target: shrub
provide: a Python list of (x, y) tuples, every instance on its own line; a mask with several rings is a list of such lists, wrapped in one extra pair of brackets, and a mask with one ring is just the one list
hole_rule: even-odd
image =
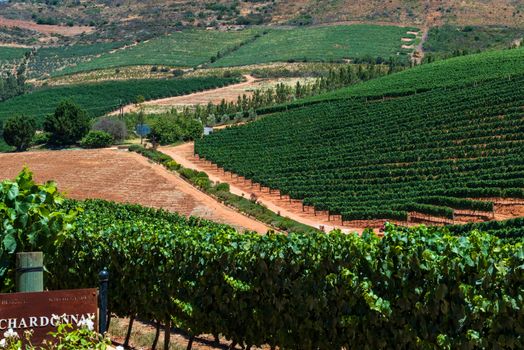
[(31, 142), (32, 145), (42, 145), (48, 143), (49, 141), (50, 136), (49, 133), (43, 132), (37, 132), (32, 139)]
[(92, 129), (96, 131), (102, 131), (110, 134), (115, 142), (121, 142), (127, 138), (127, 128), (125, 122), (123, 121), (112, 118), (102, 118), (94, 124)]
[(102, 148), (110, 146), (113, 142), (113, 137), (109, 134), (103, 131), (91, 131), (81, 140), (81, 146), (85, 148)]
[(165, 161), (164, 166), (167, 168), (172, 171), (176, 171), (180, 169), (181, 169), (181, 165), (176, 162), (177, 161), (171, 160), (166, 162)]
[(44, 130), (50, 133), (49, 143), (53, 145), (69, 145), (77, 142), (89, 132), (90, 122), (87, 112), (69, 100), (65, 100), (60, 103), (53, 114), (47, 116), (44, 122)]
[(215, 186), (215, 190), (219, 192), (229, 192), (230, 190), (230, 185), (227, 183), (219, 183)]
[(27, 149), (30, 145), (33, 138), (36, 132), (36, 123), (34, 118), (30, 118), (22, 116), (15, 116), (6, 120), (3, 127), (3, 137), (6, 143), (11, 146), (15, 147), (17, 151), (23, 151)]
[(167, 114), (159, 116), (152, 126), (151, 128), (151, 132), (149, 135), (149, 139), (154, 140), (162, 145), (172, 144), (181, 140), (182, 136), (182, 131), (180, 127), (176, 122), (176, 118)]

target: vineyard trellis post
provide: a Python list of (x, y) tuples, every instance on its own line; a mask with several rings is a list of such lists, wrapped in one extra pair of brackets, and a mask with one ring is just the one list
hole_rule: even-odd
[(107, 331), (109, 314), (108, 311), (108, 293), (109, 273), (106, 267), (99, 274), (99, 331), (102, 335)]

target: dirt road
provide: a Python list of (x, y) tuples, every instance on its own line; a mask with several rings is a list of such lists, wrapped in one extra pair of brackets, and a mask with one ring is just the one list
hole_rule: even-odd
[(138, 154), (112, 149), (95, 150), (53, 151), (0, 154), (0, 180), (14, 178), (25, 165), (34, 172), (37, 182), (52, 180), (57, 182), (60, 191), (65, 192), (68, 197), (77, 199), (96, 198), (120, 202), (136, 203), (141, 205), (175, 211), (187, 216), (192, 215), (231, 225), (241, 230), (246, 229), (264, 233), (269, 229), (264, 224), (246, 217), (235, 211), (215, 201), (160, 165), (154, 164)]
[(332, 221), (328, 221), (327, 215), (315, 214), (311, 211), (303, 212), (301, 204), (295, 201), (290, 202), (286, 199), (280, 199), (279, 195), (271, 194), (263, 188), (261, 192), (258, 188), (253, 188), (247, 183), (237, 178), (232, 178), (229, 173), (225, 174), (221, 171), (216, 170), (216, 166), (212, 166), (196, 159), (193, 155), (194, 143), (186, 143), (181, 145), (173, 147), (166, 147), (160, 148), (160, 151), (170, 156), (182, 166), (200, 171), (205, 171), (211, 180), (217, 182), (225, 182), (230, 184), (230, 191), (235, 194), (241, 196), (250, 197), (252, 193), (258, 197), (258, 201), (274, 212), (307, 225), (319, 228), (323, 226), (326, 231), (330, 231), (337, 228), (341, 229), (346, 232), (353, 231), (362, 232), (364, 228), (356, 227), (343, 226)]
[[(193, 106), (198, 105), (205, 106), (210, 102), (214, 104), (219, 104), (223, 99), (227, 102), (236, 102), (238, 97), (244, 95), (250, 97), (255, 89), (265, 89), (279, 83), (294, 86), (299, 80), (301, 84), (312, 79), (310, 78), (286, 78), (264, 79), (257, 79), (250, 75), (244, 75), (245, 81), (237, 84), (234, 84), (223, 87), (185, 95), (147, 101), (142, 104), (145, 113), (158, 113), (167, 111), (172, 108), (181, 109), (186, 106)], [(129, 113), (137, 111), (138, 107), (133, 103), (124, 107), (124, 113)], [(115, 111), (109, 115), (117, 115), (120, 111)]]
[[(195, 104), (206, 105), (209, 101), (216, 104), (220, 103), (222, 99), (226, 99), (227, 102), (236, 101), (238, 95), (244, 93), (250, 96), (250, 92), (246, 92), (246, 88), (252, 86), (256, 79), (249, 75), (245, 75), (244, 77), (247, 81), (215, 89), (203, 91), (181, 96), (170, 97), (166, 98), (147, 101), (142, 104), (146, 110), (151, 106), (167, 106), (172, 107), (188, 105), (197, 105)], [(138, 108), (136, 104), (129, 104), (123, 108), (125, 113), (137, 112)], [(115, 111), (109, 115), (117, 115), (120, 111)]]
[[(274, 212), (302, 223), (318, 228), (322, 226), (327, 231), (337, 228), (347, 232), (362, 232), (365, 227), (374, 227), (376, 233), (385, 220), (364, 220), (346, 221), (342, 224), (340, 217), (332, 216), (328, 217), (327, 213), (315, 212), (312, 207), (307, 207), (303, 210), (301, 201), (291, 200), (285, 196), (281, 198), (277, 191), (270, 194), (268, 188), (252, 186), (250, 180), (239, 178), (235, 175), (217, 168), (217, 166), (207, 161), (199, 159), (193, 156), (194, 148), (194, 143), (188, 143), (173, 147), (166, 147), (159, 149), (183, 166), (207, 173), (212, 181), (229, 183), (231, 192), (237, 195), (249, 198), (252, 194), (256, 195), (258, 201)], [(495, 209), (492, 215), (495, 220), (504, 220), (524, 216), (524, 201), (520, 199), (508, 199), (494, 198), (492, 199), (482, 199), (494, 201)], [(471, 222), (485, 221), (480, 213), (472, 213), (468, 215), (458, 216), (453, 224), (463, 224)], [(440, 219), (425, 215), (428, 221), (422, 221), (429, 225), (438, 225)], [(396, 222), (405, 226), (418, 225), (421, 220), (411, 220), (407, 222)]]

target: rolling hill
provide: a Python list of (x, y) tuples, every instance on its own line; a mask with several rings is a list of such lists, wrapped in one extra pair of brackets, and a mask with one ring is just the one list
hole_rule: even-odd
[(452, 219), (459, 210), (491, 212), (492, 203), (475, 199), (490, 197), (524, 197), (524, 169), (522, 159), (524, 152), (524, 117), (522, 96), (524, 92), (524, 49), (479, 54), (431, 64), (356, 85), (302, 106), (298, 103), (293, 108), (268, 115), (248, 125), (230, 128), (207, 137), (194, 145), (198, 154), (228, 170), (296, 199), (302, 199), (304, 204), (342, 216), (343, 220), (372, 219), (389, 219), (406, 220), (412, 212)]

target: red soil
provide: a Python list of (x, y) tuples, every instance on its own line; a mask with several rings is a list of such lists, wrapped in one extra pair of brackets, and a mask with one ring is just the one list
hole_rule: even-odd
[(150, 162), (137, 154), (111, 149), (95, 150), (55, 151), (0, 154), (0, 179), (12, 179), (19, 173), (23, 166), (27, 166), (34, 174), (36, 181), (41, 182), (49, 180), (55, 180), (60, 188), (68, 197), (77, 199), (96, 198), (120, 202), (136, 203), (146, 206), (160, 208), (180, 213), (187, 216), (192, 215), (231, 225), (237, 228), (253, 230), (262, 233), (267, 232), (268, 228), (264, 224), (246, 217), (235, 211), (220, 204), (161, 166)]
[(16, 27), (36, 31), (48, 35), (57, 34), (65, 36), (74, 36), (79, 34), (92, 32), (94, 30), (92, 27), (82, 26), (74, 26), (70, 27), (68, 26), (46, 25), (37, 24), (31, 21), (19, 20), (8, 19), (0, 16), (0, 26), (9, 27)]

